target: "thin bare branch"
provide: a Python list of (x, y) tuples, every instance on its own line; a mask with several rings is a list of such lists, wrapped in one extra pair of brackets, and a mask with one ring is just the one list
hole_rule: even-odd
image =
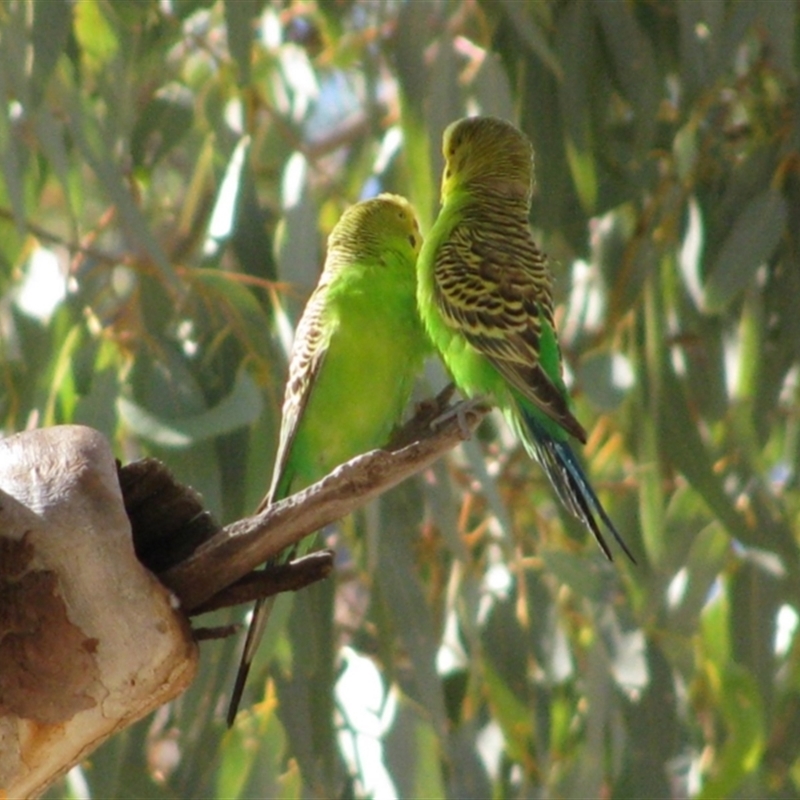
[(237, 582), (216, 594), (203, 604), (192, 609), (191, 614), (197, 615), (226, 607), (248, 603), (288, 591), (297, 591), (313, 583), (328, 577), (333, 570), (334, 560), (334, 551), (326, 549), (310, 553), (303, 557), (286, 564), (279, 564), (263, 569), (256, 570), (246, 575)]
[[(466, 433), (474, 431), (489, 409), (469, 403), (462, 414), (455, 413), (433, 432), (428, 427), (424, 436), (399, 449), (375, 450), (351, 460), (311, 487), (265, 509), (262, 513), (232, 523), (198, 547), (192, 555), (159, 575), (159, 579), (177, 595), (186, 611), (192, 611), (289, 546), (334, 521), (343, 517), (432, 463), (462, 441)], [(419, 428), (419, 418), (415, 417), (408, 425)], [(421, 411), (426, 417), (430, 415), (430, 407)]]

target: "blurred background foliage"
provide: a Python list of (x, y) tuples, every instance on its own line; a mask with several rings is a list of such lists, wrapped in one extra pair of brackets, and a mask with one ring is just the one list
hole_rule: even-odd
[[(269, 484), (291, 331), (322, 264), (325, 237), (346, 205), (384, 189), (409, 195), (426, 230), (437, 213), (441, 131), (465, 113), (497, 114), (519, 123), (537, 147), (537, 185), (531, 223), (554, 268), (561, 339), (579, 417), (592, 433), (585, 453), (597, 490), (640, 563), (610, 563), (558, 507), (542, 475), (495, 417), (448, 459), (325, 534), (339, 554), (336, 578), (280, 603), (236, 725), (229, 732), (222, 721), (240, 644), (234, 641), (204, 643), (199, 677), (186, 695), (107, 743), (49, 792), (49, 797), (305, 797), (800, 797), (800, 733), (798, 360), (800, 356), (800, 10), (793, 0), (406, 0), (215, 0), (5, 0), (0, 7), (0, 422), (3, 432), (76, 421), (103, 430), (124, 462), (146, 454), (160, 456), (224, 523), (250, 513)], [(420, 381), (418, 400), (443, 386), (444, 371), (433, 361)], [(243, 617), (243, 611), (200, 618), (211, 625)]]

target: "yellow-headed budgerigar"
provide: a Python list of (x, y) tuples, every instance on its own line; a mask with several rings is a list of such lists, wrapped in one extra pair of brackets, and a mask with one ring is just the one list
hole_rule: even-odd
[[(417, 313), (415, 261), (422, 241), (413, 207), (402, 197), (383, 193), (347, 209), (330, 234), (324, 270), (298, 324), (290, 360), (279, 441), (271, 487), (258, 510), (308, 486), (353, 457), (386, 444), (409, 399), (413, 384), (430, 346)], [(271, 603), (263, 600), (256, 603), (228, 712), (228, 724), (232, 724), (256, 649), (264, 631)]]
[(442, 139), (445, 164), (441, 189), (441, 210), (418, 256), (418, 304), (423, 323), (461, 392), (469, 397), (488, 396), (500, 408), (528, 451), (543, 467), (565, 508), (590, 530), (608, 559), (612, 556), (597, 520), (598, 516), (631, 560), (632, 556), (594, 492), (570, 444), (571, 436), (585, 444), (586, 432), (573, 414), (562, 374), (561, 354), (554, 324), (550, 274), (546, 258), (534, 242), (529, 224), (533, 174), (533, 149), (528, 139), (512, 124), (492, 117), (473, 117), (451, 123)]

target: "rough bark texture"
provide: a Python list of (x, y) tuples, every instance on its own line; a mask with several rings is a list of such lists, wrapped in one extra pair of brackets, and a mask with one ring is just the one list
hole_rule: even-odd
[(184, 616), (175, 607), (169, 592), (144, 568), (135, 556), (114, 460), (107, 442), (98, 432), (79, 426), (65, 426), (20, 434), (0, 442), (0, 787), (10, 798), (34, 796), (114, 733), (180, 693), (191, 681), (196, 671), (197, 649)]

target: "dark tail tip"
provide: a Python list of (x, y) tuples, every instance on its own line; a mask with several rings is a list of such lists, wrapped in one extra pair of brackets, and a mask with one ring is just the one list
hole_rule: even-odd
[(613, 562), (613, 557), (597, 519), (598, 516), (633, 565), (638, 563), (595, 494), (583, 469), (568, 441), (559, 441), (549, 434), (539, 422), (529, 414), (523, 414), (531, 434), (532, 449), (565, 508), (591, 532), (608, 560)]
[(226, 719), (227, 727), (231, 728), (233, 725), (238, 712), (239, 707), (250, 669), (250, 662), (242, 662), (238, 671), (229, 703)]

